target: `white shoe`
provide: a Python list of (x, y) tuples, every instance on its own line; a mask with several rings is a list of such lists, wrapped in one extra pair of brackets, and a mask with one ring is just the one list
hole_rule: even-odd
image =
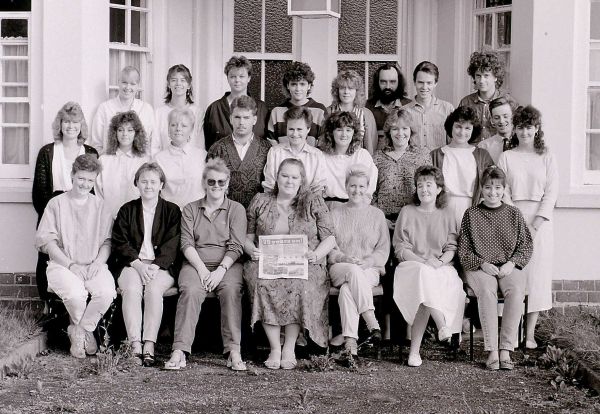
[(71, 343), (70, 350), (71, 355), (76, 358), (82, 359), (86, 356), (84, 347), (85, 341), (85, 330), (78, 325), (72, 324), (68, 326), (67, 331), (70, 342)]
[(422, 360), (419, 354), (415, 354), (417, 355), (409, 355), (408, 362), (408, 366), (414, 367), (418, 367), (422, 365)]
[(452, 337), (452, 333), (448, 327), (444, 326), (438, 330), (438, 340), (441, 342), (445, 342), (450, 341)]
[(94, 355), (97, 353), (98, 349), (97, 341), (96, 340), (93, 332), (84, 331), (84, 345), (85, 353), (88, 355)]
[(340, 345), (344, 344), (344, 336), (341, 334), (338, 335), (334, 337), (330, 340), (330, 344), (333, 346), (342, 346)]

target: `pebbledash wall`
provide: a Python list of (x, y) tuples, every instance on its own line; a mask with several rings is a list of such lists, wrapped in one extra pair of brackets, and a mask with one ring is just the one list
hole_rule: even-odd
[[(554, 217), (555, 243), (553, 286), (556, 307), (576, 305), (600, 305), (600, 272), (597, 260), (600, 243), (600, 183), (591, 186), (585, 179), (585, 138), (589, 48), (589, 0), (512, 0), (512, 36), (509, 92), (520, 102), (533, 104), (543, 112), (546, 138), (558, 161), (560, 176), (560, 195)], [(41, 146), (51, 141), (50, 125), (58, 109), (67, 99), (81, 102), (87, 119), (91, 120), (97, 105), (107, 98), (109, 65), (108, 52), (109, 0), (86, 2), (74, 0), (33, 0), (31, 22), (31, 154), (33, 161)], [(152, 0), (151, 48), (152, 52), (152, 92), (147, 100), (156, 107), (160, 103), (166, 68), (178, 62), (192, 68), (197, 101), (203, 106), (220, 97), (227, 86), (221, 67), (233, 50), (233, 0), (179, 0), (175, 3), (165, 0)], [(441, 70), (438, 97), (456, 103), (472, 89), (465, 65), (472, 48), (473, 0), (399, 0), (399, 7), (405, 27), (401, 41), (401, 62), (408, 80), (415, 64), (426, 59), (437, 63)], [(33, 244), (37, 217), (31, 205), (31, 180), (7, 180), (0, 177), (0, 303), (39, 306), (34, 271), (37, 257)], [(297, 38), (292, 59), (307, 61), (312, 66), (317, 78), (313, 95), (319, 101), (329, 104), (329, 82), (336, 72), (337, 22), (334, 18), (316, 19), (294, 18), (294, 33)]]

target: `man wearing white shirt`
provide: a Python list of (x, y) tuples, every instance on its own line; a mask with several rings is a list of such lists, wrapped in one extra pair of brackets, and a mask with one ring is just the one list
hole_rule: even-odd
[(497, 133), (491, 137), (485, 139), (478, 144), (478, 147), (482, 148), (488, 151), (496, 165), (502, 152), (514, 148), (516, 144), (513, 140), (512, 108), (509, 101), (504, 97), (500, 97), (493, 100), (489, 103), (489, 107), (491, 115), (491, 125), (495, 128)]

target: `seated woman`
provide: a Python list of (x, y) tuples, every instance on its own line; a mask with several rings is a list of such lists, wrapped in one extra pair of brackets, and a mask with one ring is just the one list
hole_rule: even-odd
[(343, 70), (336, 76), (332, 82), (331, 88), (332, 104), (327, 108), (326, 117), (334, 113), (344, 111), (351, 112), (356, 116), (359, 126), (357, 130), (360, 147), (364, 148), (372, 155), (377, 147), (378, 141), (377, 128), (373, 114), (369, 109), (365, 107), (366, 99), (364, 91), (364, 85), (362, 77), (354, 70)]
[(168, 148), (156, 154), (155, 160), (163, 170), (167, 179), (161, 194), (163, 198), (176, 204), (182, 209), (189, 203), (205, 196), (202, 178), (207, 153), (204, 149), (196, 147), (190, 142), (196, 119), (192, 109), (174, 109), (169, 114), (169, 134), (171, 142)]
[[(137, 363), (147, 366), (154, 366), (154, 345), (156, 341), (162, 317), (164, 292), (174, 285), (174, 278), (177, 274), (174, 268), (180, 239), (179, 229), (181, 214), (177, 205), (164, 200), (159, 194), (166, 181), (163, 170), (155, 163), (145, 163), (136, 171), (133, 182), (139, 190), (141, 197), (128, 202), (121, 207), (114, 223), (112, 233), (112, 252), (110, 260), (111, 267), (122, 293), (122, 311), (128, 338)], [(144, 304), (142, 311), (142, 299)]]
[[(58, 295), (63, 302), (70, 318), (70, 324), (67, 330), (71, 344), (70, 349), (71, 356), (84, 359), (86, 354), (96, 354), (97, 344), (93, 333), (98, 322), (116, 296), (114, 281), (108, 269), (106, 262), (110, 254), (110, 220), (103, 220), (102, 201), (90, 193), (101, 166), (96, 156), (85, 154), (77, 157), (73, 163), (71, 175), (72, 187), (69, 191), (52, 198), (48, 203), (36, 233), (35, 245), (38, 250), (49, 255), (47, 273), (48, 289)], [(88, 304), (88, 294), (91, 298)]]
[[(308, 189), (304, 166), (300, 160), (289, 158), (282, 161), (279, 166), (273, 192), (257, 194), (252, 201), (247, 211), (248, 229), (244, 250), (252, 258), (244, 266), (244, 279), (248, 285), (252, 304), (251, 324), (261, 321), (269, 341), (271, 351), (265, 363), (266, 367), (272, 369), (292, 369), (296, 366), (295, 351), (295, 343), (301, 329), (306, 329), (311, 339), (320, 347), (327, 347), (328, 333), (328, 301), (330, 284), (325, 267), (325, 257), (335, 245), (331, 217), (322, 197)], [(260, 251), (256, 244), (259, 235), (278, 235), (277, 234), (306, 235), (308, 240), (308, 280), (298, 279), (278, 279), (270, 280), (258, 278), (258, 262)], [(286, 338), (282, 349), (280, 341), (280, 333), (283, 326)]]
[[(522, 270), (528, 263), (533, 253), (533, 240), (525, 220), (518, 208), (502, 202), (506, 185), (506, 175), (502, 169), (492, 165), (484, 171), (481, 179), (483, 200), (479, 205), (467, 209), (462, 220), (458, 252), (468, 285), (472, 288), (478, 300), (479, 313), (484, 339), (485, 350), (489, 352), (486, 368), (492, 370), (504, 369), (511, 370), (515, 367), (510, 357), (517, 341), (517, 334), (525, 292), (527, 278)], [(498, 325), (497, 294), (499, 288), (504, 296), (504, 304), (500, 334), (500, 339), (498, 343)]]
[(359, 315), (363, 317), (370, 332), (371, 339), (376, 345), (382, 340), (379, 323), (375, 317), (372, 291), (372, 287), (379, 285), (379, 277), (385, 273), (385, 265), (389, 256), (390, 242), (388, 227), (383, 212), (375, 207), (371, 206), (367, 191), (371, 178), (365, 166), (357, 165), (349, 168), (346, 174), (346, 190), (349, 197), (349, 201), (331, 212), (332, 219), (337, 247), (328, 255), (329, 271), (332, 285), (340, 289), (338, 298), (342, 327), (346, 350), (353, 356), (357, 356), (357, 347)]
[(325, 122), (325, 132), (320, 148), (323, 152), (325, 160), (325, 199), (330, 209), (348, 201), (348, 195), (346, 191), (347, 172), (349, 165), (362, 164), (367, 170), (370, 184), (366, 190), (369, 201), (375, 189), (377, 177), (377, 169), (374, 164), (371, 156), (367, 150), (361, 147), (358, 121), (352, 112), (336, 112), (327, 118)]
[(438, 168), (430, 166), (422, 166), (417, 169), (414, 179), (416, 188), (413, 204), (403, 207), (396, 222), (393, 243), (396, 256), (400, 262), (395, 271), (393, 298), (407, 323), (411, 325), (411, 343), (408, 361), (408, 366), (419, 367), (422, 362), (419, 352), (422, 338), (431, 314), (438, 329), (438, 339), (442, 341), (449, 340), (453, 333), (460, 333), (465, 299), (462, 282), (452, 264), (457, 248), (458, 224), (452, 211), (446, 208), (446, 194), (444, 188), (444, 177)]
[(179, 369), (186, 366), (186, 353), (190, 353), (201, 308), (208, 292), (214, 291), (219, 300), (221, 308), (221, 331), (225, 355), (229, 353), (227, 367), (237, 371), (246, 370), (246, 365), (242, 360), (240, 352), (242, 307), (241, 302), (243, 281), (241, 264), (237, 262), (243, 252), (243, 247), (246, 231), (246, 215), (242, 205), (226, 197), (230, 176), (230, 172), (222, 159), (215, 158), (208, 161), (202, 175), (202, 183), (206, 192), (206, 196), (185, 206), (182, 213), (181, 228), (181, 247), (185, 260), (179, 275), (179, 285), (180, 295), (177, 305), (173, 348), (170, 360), (165, 363), (165, 369)]
[(140, 193), (134, 181), (137, 169), (149, 159), (146, 153), (146, 135), (138, 115), (133, 111), (127, 111), (115, 115), (110, 122), (106, 152), (99, 158), (103, 168), (96, 181), (95, 188), (95, 194), (103, 199), (105, 211), (109, 213), (113, 219), (122, 205), (131, 200), (139, 198)]

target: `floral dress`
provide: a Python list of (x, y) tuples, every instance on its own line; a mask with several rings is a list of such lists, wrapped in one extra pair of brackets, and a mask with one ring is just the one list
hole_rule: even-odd
[[(258, 261), (248, 260), (244, 265), (244, 278), (248, 286), (252, 305), (251, 325), (259, 321), (269, 324), (284, 326), (290, 324), (298, 324), (308, 331), (310, 338), (319, 346), (326, 347), (328, 340), (328, 302), (330, 283), (326, 271), (325, 258), (321, 263), (308, 265), (308, 280), (298, 279), (278, 279), (272, 280), (258, 279)], [(325, 239), (334, 233), (330, 214), (322, 197), (312, 194), (306, 204), (304, 218), (294, 207), (288, 218), (289, 234), (301, 234), (307, 236), (309, 249), (313, 250)], [(276, 225), (280, 215), (275, 195), (259, 193), (253, 198), (247, 211), (248, 225), (248, 234), (262, 235), (278, 234)]]

